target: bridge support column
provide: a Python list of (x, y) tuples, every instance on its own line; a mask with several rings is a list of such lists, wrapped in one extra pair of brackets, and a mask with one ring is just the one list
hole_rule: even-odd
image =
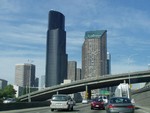
[(86, 84), (85, 89), (85, 99), (91, 99), (91, 91)]

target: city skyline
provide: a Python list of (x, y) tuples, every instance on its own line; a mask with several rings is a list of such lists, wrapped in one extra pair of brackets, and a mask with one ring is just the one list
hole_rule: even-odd
[(31, 0), (22, 1), (18, 0), (0, 0), (0, 23), (2, 27), (0, 29), (0, 63), (0, 79), (7, 80), (10, 84), (14, 84), (15, 72), (15, 65), (19, 63), (28, 63), (28, 59), (33, 61), (36, 66), (36, 76), (40, 78), (41, 75), (45, 75), (46, 49), (46, 34), (48, 23), (48, 12), (52, 9), (60, 12), (64, 14), (66, 19), (66, 36), (67, 44), (68, 61), (77, 61), (77, 67), (81, 67), (81, 50), (84, 39), (84, 35), (86, 31), (91, 30), (99, 30), (106, 29), (107, 31), (108, 50), (111, 55), (111, 74), (128, 72), (144, 70), (148, 69), (148, 64), (150, 64), (150, 55), (149, 51), (150, 39), (148, 38), (150, 35), (150, 11), (149, 4), (150, 6), (150, 1), (146, 0), (144, 2), (140, 0), (128, 0), (124, 1), (116, 0), (117, 1), (109, 0), (79, 0), (73, 1), (67, 0), (63, 1), (57, 0), (53, 0), (49, 1), (45, 0), (41, 1)]

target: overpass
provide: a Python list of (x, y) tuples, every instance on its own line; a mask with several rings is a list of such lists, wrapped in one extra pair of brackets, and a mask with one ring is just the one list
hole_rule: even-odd
[[(30, 96), (31, 97), (31, 101), (43, 101), (51, 98), (52, 95), (58, 93), (66, 94), (70, 94), (80, 92), (87, 90), (90, 92), (90, 90), (94, 89), (103, 88), (107, 87), (116, 86), (125, 81), (127, 82), (125, 83), (129, 83), (129, 80), (131, 84), (136, 83), (149, 82), (150, 80), (150, 70), (146, 70), (148, 71), (140, 71), (128, 73), (117, 74), (113, 75), (106, 75), (93, 78), (80, 80), (70, 83), (62, 85), (58, 85), (43, 89), (43, 90), (38, 91), (30, 93), (30, 95), (25, 95), (19, 97), (20, 101), (28, 101), (28, 97)], [(129, 79), (130, 77), (130, 81)]]

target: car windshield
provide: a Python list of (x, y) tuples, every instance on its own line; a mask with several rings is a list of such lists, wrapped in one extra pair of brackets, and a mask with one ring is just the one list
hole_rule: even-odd
[(67, 101), (67, 96), (53, 96), (52, 99), (52, 101)]
[(102, 102), (104, 101), (100, 98), (96, 98), (92, 100), (98, 102)]
[(110, 100), (110, 103), (116, 103), (114, 104), (125, 103), (131, 103), (131, 101), (129, 99), (125, 98), (114, 98)]

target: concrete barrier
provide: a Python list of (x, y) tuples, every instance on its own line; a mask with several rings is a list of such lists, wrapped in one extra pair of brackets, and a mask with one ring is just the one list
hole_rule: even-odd
[(11, 103), (3, 104), (5, 103), (0, 103), (0, 111), (12, 110), (21, 109), (30, 108), (39, 107), (43, 107), (51, 105), (50, 104), (50, 102), (49, 101), (45, 101), (43, 102), (29, 102), (31, 103), (25, 102), (21, 102)]
[(140, 106), (146, 107), (150, 107), (150, 88), (147, 88), (147, 89), (135, 92), (132, 96), (132, 97), (135, 101), (135, 105), (136, 104)]

